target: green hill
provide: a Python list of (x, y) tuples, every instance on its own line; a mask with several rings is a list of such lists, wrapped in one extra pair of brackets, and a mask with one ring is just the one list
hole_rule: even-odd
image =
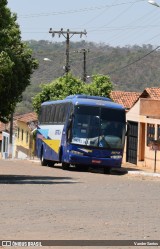
[[(106, 74), (110, 76), (112, 83), (113, 81), (114, 90), (135, 91), (142, 91), (147, 87), (155, 87), (159, 86), (160, 80), (160, 52), (157, 50), (153, 51), (155, 48), (150, 45), (137, 46), (139, 45), (120, 47), (114, 47), (104, 44), (89, 43), (84, 41), (79, 42), (70, 42), (70, 65), (72, 74), (80, 78), (83, 78), (83, 63), (84, 65), (83, 53), (77, 52), (84, 48), (90, 51), (86, 55), (86, 61), (87, 75), (90, 76), (96, 74)], [(60, 43), (56, 42), (51, 42), (42, 40), (38, 41), (32, 40), (27, 42), (30, 47), (33, 51), (34, 56), (39, 62), (39, 67), (32, 76), (31, 80), (31, 84), (26, 90), (23, 95), (23, 100), (17, 107), (17, 112), (22, 113), (27, 112), (32, 110), (31, 98), (40, 91), (39, 85), (43, 83), (48, 83), (61, 76), (65, 73), (63, 68), (66, 62), (66, 46), (65, 42)], [(88, 76), (87, 82), (88, 84), (92, 78)], [(43, 58), (48, 58), (52, 61), (44, 61)]]

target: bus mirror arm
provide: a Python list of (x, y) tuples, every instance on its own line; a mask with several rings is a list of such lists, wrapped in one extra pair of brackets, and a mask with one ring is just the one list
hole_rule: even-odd
[(126, 123), (126, 129), (125, 136), (128, 136), (129, 126), (127, 121)]
[(66, 129), (67, 141), (70, 142), (71, 138), (71, 130), (72, 122), (72, 118), (70, 118), (69, 117), (68, 122)]
[(67, 126), (67, 132), (70, 128), (72, 123), (72, 119), (70, 118), (69, 118)]

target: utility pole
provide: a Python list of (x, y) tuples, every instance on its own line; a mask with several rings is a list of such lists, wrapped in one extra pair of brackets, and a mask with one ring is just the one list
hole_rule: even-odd
[(67, 31), (64, 31), (62, 27), (60, 31), (53, 31), (52, 28), (50, 28), (49, 33), (52, 33), (52, 37), (54, 37), (56, 33), (57, 35), (58, 33), (59, 38), (62, 34), (66, 39), (66, 59), (65, 72), (67, 75), (70, 70), (69, 59), (69, 45), (70, 45), (69, 43), (72, 36), (75, 35), (79, 34), (81, 39), (82, 35), (86, 35), (87, 33), (85, 29), (83, 32), (72, 31), (71, 32), (68, 28)]
[(89, 49), (82, 49), (76, 52), (81, 53), (83, 53), (83, 81), (86, 82), (87, 75), (86, 68), (86, 53), (89, 53), (90, 52)]
[(9, 134), (10, 132), (9, 143), (9, 157), (12, 157), (13, 159), (13, 112), (11, 113), (10, 122), (10, 126), (9, 131), (10, 129)]

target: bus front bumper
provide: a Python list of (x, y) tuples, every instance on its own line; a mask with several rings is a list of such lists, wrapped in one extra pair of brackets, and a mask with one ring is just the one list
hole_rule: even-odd
[(95, 165), (96, 167), (99, 166), (107, 167), (120, 168), (122, 163), (122, 157), (118, 158), (100, 158), (84, 156), (75, 155), (71, 154), (69, 157), (69, 163), (74, 165), (75, 164), (79, 164), (90, 165), (94, 166)]

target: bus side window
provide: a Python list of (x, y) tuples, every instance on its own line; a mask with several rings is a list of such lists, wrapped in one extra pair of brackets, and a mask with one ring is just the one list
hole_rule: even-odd
[(65, 123), (66, 116), (66, 112), (67, 108), (66, 110), (67, 105), (67, 104), (62, 106), (64, 107), (61, 109), (63, 109), (62, 114), (62, 123)]
[(42, 106), (41, 108), (40, 115), (40, 123), (43, 124), (46, 122), (46, 106)]
[(60, 104), (59, 111), (59, 117), (58, 121), (59, 123), (63, 123), (64, 111), (65, 106), (62, 104)]
[(62, 122), (65, 123), (67, 116), (69, 108), (69, 104), (68, 103), (64, 105), (63, 108), (63, 115)]
[(38, 119), (40, 124), (42, 123), (42, 107), (40, 110)]
[(51, 105), (48, 105), (46, 109), (46, 121), (45, 119), (46, 123), (50, 123), (51, 109)]
[(52, 105), (51, 108), (50, 123), (54, 123), (55, 113), (55, 105)]
[(59, 105), (55, 105), (55, 114), (54, 123), (58, 123), (58, 119), (59, 111)]

